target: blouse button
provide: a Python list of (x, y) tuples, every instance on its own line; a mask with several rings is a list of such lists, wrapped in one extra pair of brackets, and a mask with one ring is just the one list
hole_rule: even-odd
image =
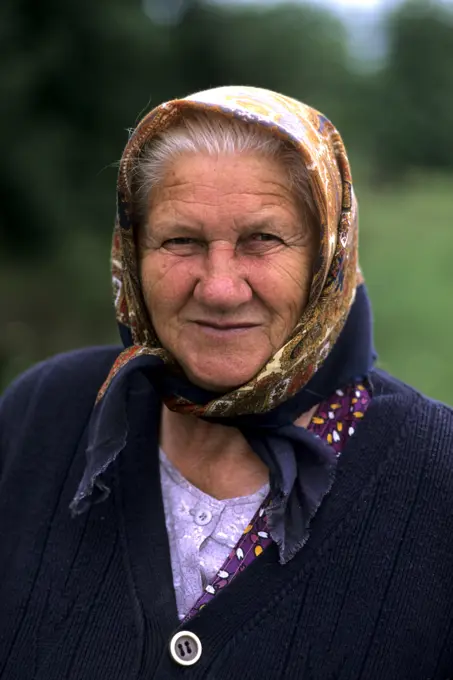
[(194, 519), (196, 523), (200, 526), (204, 526), (211, 522), (212, 518), (212, 514), (209, 510), (201, 508), (195, 511), (194, 515)]
[(174, 661), (183, 666), (190, 666), (195, 664), (200, 659), (202, 652), (202, 645), (200, 640), (197, 635), (189, 631), (180, 631), (172, 637), (170, 644), (170, 653)]

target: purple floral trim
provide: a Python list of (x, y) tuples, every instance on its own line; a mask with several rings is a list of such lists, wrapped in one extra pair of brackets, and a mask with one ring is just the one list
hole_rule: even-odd
[[(371, 400), (370, 390), (364, 385), (360, 383), (349, 386), (343, 390), (337, 390), (334, 395), (319, 406), (307, 428), (317, 436), (324, 439), (335, 451), (338, 457), (344, 448), (349, 437), (354, 434), (358, 422), (362, 419)], [(268, 531), (265, 511), (271, 497), (267, 497), (249, 525), (245, 529), (235, 548), (231, 551), (225, 562), (212, 581), (207, 586), (197, 601), (185, 617), (184, 621), (189, 620), (209, 602), (214, 598), (217, 592), (228, 585), (236, 575), (241, 572), (263, 553), (267, 546), (273, 543)]]

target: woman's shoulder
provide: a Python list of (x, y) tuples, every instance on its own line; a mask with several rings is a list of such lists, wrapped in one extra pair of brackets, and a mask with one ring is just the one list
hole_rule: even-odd
[(388, 511), (394, 513), (390, 522), (406, 517), (409, 530), (414, 532), (415, 540), (424, 543), (428, 552), (441, 550), (442, 555), (452, 554), (453, 520), (452, 505), (453, 483), (453, 409), (449, 406), (426, 396), (416, 389), (382, 371), (373, 371), (371, 375), (373, 394), (369, 409), (371, 417), (361, 454), (370, 453), (375, 463), (375, 480), (379, 479), (380, 488), (387, 501), (382, 501), (382, 512)]
[(57, 355), (35, 365), (15, 379), (0, 398), (0, 449), (5, 450), (7, 446), (32, 427), (39, 433), (43, 423), (53, 422), (56, 431), (59, 426), (63, 426), (62, 413), (71, 413), (74, 420), (85, 418), (93, 406), (97, 393), (121, 349), (120, 347), (105, 346), (81, 349)]
[(398, 378), (380, 369), (373, 369), (370, 375), (370, 382), (372, 389), (373, 399), (381, 399), (392, 398), (401, 403), (403, 409), (411, 408), (420, 409), (435, 416), (443, 418), (451, 422), (453, 418), (453, 407), (424, 395), (422, 392)]
[(63, 392), (70, 392), (76, 389), (98, 390), (121, 350), (119, 346), (99, 346), (85, 348), (59, 354), (36, 364), (17, 377), (5, 391), (0, 401), (1, 405), (12, 400), (18, 404), (30, 400), (31, 395), (39, 391), (46, 391), (46, 396), (51, 399), (52, 393), (56, 398), (61, 397)]
[(437, 459), (438, 463), (442, 460), (447, 467), (453, 470), (453, 407), (430, 398), (411, 386), (382, 370), (373, 370), (370, 376), (370, 383), (372, 387), (372, 404), (374, 401), (377, 420), (387, 421), (383, 424), (387, 429), (391, 429), (400, 441), (404, 440), (411, 449), (413, 458), (420, 452), (428, 455), (433, 459)]

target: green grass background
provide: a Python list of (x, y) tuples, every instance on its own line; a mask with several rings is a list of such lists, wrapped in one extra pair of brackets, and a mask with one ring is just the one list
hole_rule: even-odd
[(375, 335), (380, 365), (434, 398), (453, 404), (453, 195), (453, 177), (417, 176), (405, 185), (377, 192), (366, 186), (358, 186), (360, 209), (361, 239), (360, 245), (361, 262), (372, 301), (375, 319)]

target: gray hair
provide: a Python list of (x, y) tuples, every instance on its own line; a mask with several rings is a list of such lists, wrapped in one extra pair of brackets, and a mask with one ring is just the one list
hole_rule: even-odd
[(148, 211), (151, 190), (162, 182), (169, 165), (182, 155), (189, 154), (203, 153), (211, 156), (239, 154), (248, 152), (260, 154), (264, 157), (281, 160), (287, 172), (289, 186), (313, 219), (317, 215), (308, 177), (308, 171), (302, 160), (300, 153), (288, 142), (273, 135), (261, 126), (241, 120), (228, 118), (220, 114), (203, 111), (189, 111), (177, 124), (161, 133), (145, 146), (138, 159), (134, 172), (133, 182), (135, 199), (135, 211), (139, 224), (144, 225)]

